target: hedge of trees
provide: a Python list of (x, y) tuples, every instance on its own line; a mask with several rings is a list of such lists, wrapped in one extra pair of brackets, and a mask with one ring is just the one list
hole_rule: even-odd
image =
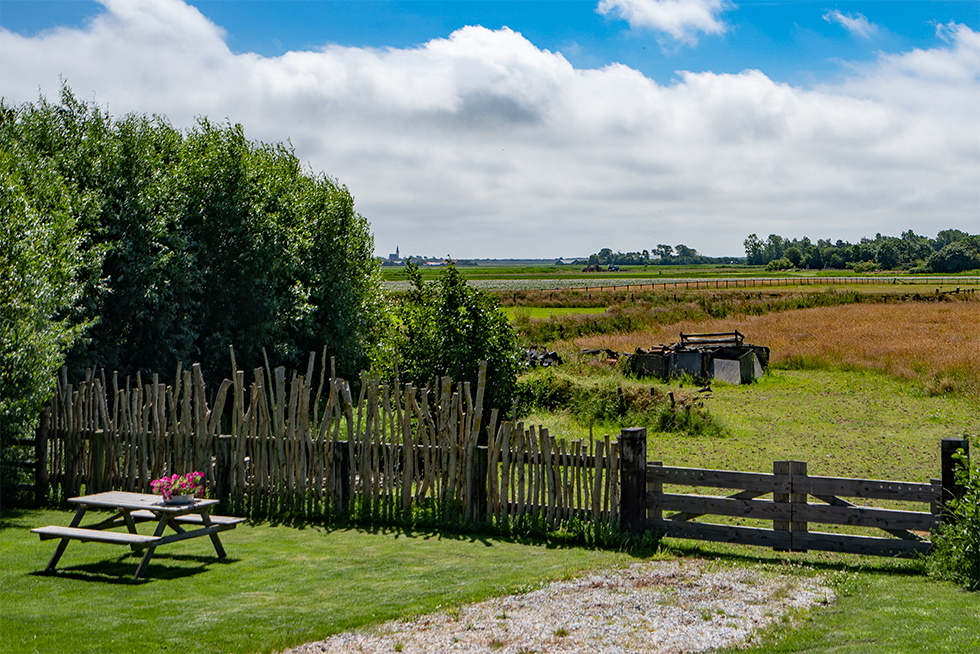
[(173, 371), (178, 360), (202, 363), (207, 380), (219, 381), (230, 372), (228, 346), (233, 343), (239, 368), (247, 370), (262, 364), (264, 347), (272, 364), (299, 367), (311, 350), (335, 356), (339, 373), (352, 376), (369, 365), (388, 325), (380, 269), (367, 220), (356, 212), (350, 192), (330, 177), (303, 169), (290, 146), (249, 141), (240, 125), (216, 124), (204, 118), (186, 132), (176, 129), (164, 117), (133, 114), (114, 120), (102, 107), (78, 100), (66, 86), (57, 104), (43, 99), (18, 106), (0, 106), (0, 445), (29, 432), (52, 389), (56, 371), (66, 363), (76, 379), (87, 366), (102, 367), (125, 374)]
[(853, 244), (840, 240), (833, 243), (828, 239), (818, 239), (814, 244), (808, 237), (788, 239), (772, 233), (763, 241), (755, 234), (751, 234), (743, 241), (748, 265), (764, 265), (771, 270), (798, 268), (821, 269), (852, 269), (858, 272), (880, 269), (887, 270), (906, 270), (917, 273), (953, 273), (980, 268), (980, 235), (971, 235), (960, 230), (948, 229), (939, 232), (934, 239), (917, 235), (910, 229), (898, 237), (876, 235), (875, 239), (862, 238), (859, 243)]

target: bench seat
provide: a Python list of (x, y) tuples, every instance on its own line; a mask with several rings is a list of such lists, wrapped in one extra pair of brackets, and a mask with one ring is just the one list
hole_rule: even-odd
[(144, 547), (151, 545), (160, 541), (160, 537), (137, 534), (126, 532), (118, 532), (58, 526), (49, 526), (34, 529), (30, 532), (40, 534), (41, 541), (57, 538), (64, 538), (76, 540), (83, 542), (97, 542)]
[[(214, 515), (209, 516), (212, 525), (230, 526), (234, 526), (246, 521), (246, 518)], [(174, 517), (173, 520), (179, 524), (184, 524), (203, 525), (204, 523), (202, 516), (196, 513), (191, 513), (185, 515)], [(130, 513), (133, 518), (141, 521), (146, 520), (156, 520), (159, 518), (148, 510), (137, 510)]]

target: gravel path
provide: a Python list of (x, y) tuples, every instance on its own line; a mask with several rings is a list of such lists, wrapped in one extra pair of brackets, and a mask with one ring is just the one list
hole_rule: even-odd
[(288, 650), (285, 654), (391, 653), (496, 652), (503, 654), (559, 653), (602, 654), (703, 652), (713, 648), (743, 644), (753, 632), (781, 618), (788, 610), (833, 601), (835, 594), (816, 579), (767, 573), (749, 568), (720, 567), (703, 561), (642, 562), (625, 569), (598, 571), (571, 580), (554, 582), (529, 593), (498, 598), (405, 620), (389, 622), (368, 631), (346, 633)]

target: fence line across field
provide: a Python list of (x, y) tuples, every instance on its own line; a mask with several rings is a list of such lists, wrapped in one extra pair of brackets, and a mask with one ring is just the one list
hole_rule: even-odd
[[(923, 276), (907, 277), (888, 277), (862, 276), (858, 277), (760, 277), (678, 278), (658, 279), (653, 277), (643, 278), (602, 277), (594, 279), (572, 278), (483, 279), (473, 278), (466, 281), (470, 285), (487, 291), (504, 292), (531, 291), (628, 292), (648, 290), (661, 292), (685, 290), (761, 287), (775, 287), (836, 285), (883, 285), (887, 284), (920, 286), (925, 285), (956, 286), (960, 287), (980, 284), (980, 277), (927, 277)], [(385, 288), (392, 291), (402, 291), (410, 288), (410, 282), (401, 280), (390, 280), (385, 282)], [(976, 289), (971, 287), (944, 292), (956, 293), (960, 292), (975, 293)]]

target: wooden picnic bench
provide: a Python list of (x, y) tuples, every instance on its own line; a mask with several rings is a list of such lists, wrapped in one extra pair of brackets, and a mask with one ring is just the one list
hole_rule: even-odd
[[(197, 499), (185, 504), (166, 504), (160, 495), (112, 491), (72, 498), (67, 501), (79, 505), (70, 526), (47, 526), (30, 530), (39, 535), (41, 540), (61, 539), (44, 572), (52, 573), (70, 541), (96, 542), (129, 546), (134, 551), (145, 550), (133, 579), (138, 579), (144, 576), (155, 549), (159, 546), (186, 539), (206, 536), (210, 537), (219, 558), (226, 558), (226, 553), (218, 537), (218, 532), (233, 529), (246, 519), (237, 517), (210, 515), (211, 508), (219, 501), (207, 499)], [(115, 510), (114, 515), (93, 525), (80, 527), (82, 519), (89, 507)], [(154, 535), (139, 534), (135, 528), (138, 523), (156, 521)], [(126, 527), (127, 531), (108, 531), (119, 527)], [(175, 533), (163, 535), (168, 528)]]

